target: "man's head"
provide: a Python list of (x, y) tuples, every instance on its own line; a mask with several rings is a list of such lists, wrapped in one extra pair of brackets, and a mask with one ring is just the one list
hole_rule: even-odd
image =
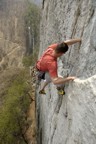
[(55, 50), (55, 53), (56, 57), (59, 57), (63, 55), (64, 53), (68, 51), (68, 45), (66, 43), (62, 42), (63, 43), (58, 44)]

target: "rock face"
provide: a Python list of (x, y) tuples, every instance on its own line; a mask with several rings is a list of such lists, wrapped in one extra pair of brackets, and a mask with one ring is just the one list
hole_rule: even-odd
[(42, 0), (30, 0), (28, 1), (33, 2), (37, 4), (37, 5), (41, 5), (40, 4)]
[(22, 58), (24, 54), (26, 45), (25, 44), (25, 35), (24, 30), (25, 32), (24, 25), (24, 13), (26, 9), (26, 1), (24, 0), (1, 0), (0, 3), (0, 70), (2, 70), (6, 68), (6, 67), (15, 66), (21, 66), (22, 64)]
[(40, 96), (38, 93), (40, 86), (36, 92), (37, 119), (38, 133), (38, 144), (96, 144), (96, 39), (96, 0), (67, 0), (69, 1), (63, 0), (43, 0), (42, 10), (41, 33), (41, 39), (39, 57), (46, 48), (51, 44), (56, 42), (60, 42), (65, 40), (79, 37), (83, 39), (81, 44), (77, 44), (70, 46), (69, 51), (63, 57), (58, 60), (58, 73), (63, 76), (67, 76), (67, 75), (79, 77), (72, 82), (65, 84), (65, 90), (66, 94), (62, 97), (58, 96), (56, 88), (57, 87), (52, 84), (46, 87), (47, 96)]

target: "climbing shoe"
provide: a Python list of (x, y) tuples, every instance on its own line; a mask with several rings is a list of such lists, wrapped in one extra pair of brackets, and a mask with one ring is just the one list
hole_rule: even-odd
[(58, 94), (61, 95), (65, 95), (65, 91), (61, 89), (62, 90), (58, 90)]
[(58, 95), (65, 95), (65, 93), (64, 89), (60, 88), (57, 87), (58, 93)]
[(44, 90), (40, 90), (39, 93), (40, 94), (46, 94)]

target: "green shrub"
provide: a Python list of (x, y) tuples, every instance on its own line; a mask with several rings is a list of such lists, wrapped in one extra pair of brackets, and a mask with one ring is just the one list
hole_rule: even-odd
[(26, 113), (30, 103), (30, 99), (27, 94), (29, 89), (29, 87), (26, 83), (25, 79), (24, 78), (24, 72), (22, 72), (16, 79), (12, 84), (10, 88), (9, 88), (6, 96), (5, 101), (1, 109), (0, 110), (0, 144), (18, 144), (16, 143), (24, 144), (25, 142), (22, 136), (24, 133), (23, 129), (26, 122), (26, 118), (25, 113)]

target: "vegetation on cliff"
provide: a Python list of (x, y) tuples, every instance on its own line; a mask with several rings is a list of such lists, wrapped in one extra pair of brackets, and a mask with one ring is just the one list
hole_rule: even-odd
[[(28, 143), (28, 140), (26, 136), (26, 130), (28, 135), (29, 131), (28, 130), (30, 124), (28, 123), (31, 123), (31, 126), (34, 126), (34, 135), (31, 131), (31, 136), (32, 134), (34, 138), (36, 133), (34, 124), (35, 125), (34, 118), (28, 121), (28, 116), (27, 118), (28, 111), (31, 101), (34, 101), (31, 96), (35, 97), (34, 96), (34, 89), (30, 83), (32, 84), (32, 80), (30, 79), (29, 72), (29, 66), (34, 64), (37, 58), (39, 45), (39, 35), (40, 15), (40, 8), (34, 4), (32, 3), (27, 2), (26, 9), (25, 9), (22, 22), (20, 26), (20, 31), (22, 31), (22, 27), (24, 26), (25, 31), (26, 43), (26, 55), (23, 59), (23, 64), (26, 68), (15, 68), (17, 67), (7, 69), (7, 66), (4, 71), (0, 72), (0, 79), (1, 83), (0, 88), (0, 144), (24, 144)], [(15, 17), (15, 23), (17, 27), (17, 24), (19, 15), (14, 16), (14, 14), (13, 13), (13, 17)], [(20, 59), (18, 54), (17, 56), (15, 60), (16, 60)], [(18, 36), (19, 30), (17, 34), (17, 29), (16, 28), (16, 36)], [(20, 42), (24, 42), (19, 37)], [(14, 30), (13, 26), (12, 33), (13, 34)], [(7, 34), (11, 34), (8, 30)], [(12, 53), (13, 57), (15, 53)], [(13, 39), (13, 35), (12, 35), (12, 39)], [(15, 3), (15, 2), (16, 1), (12, 2)], [(35, 103), (34, 106), (35, 108)]]
[[(29, 126), (29, 124), (27, 120), (27, 116), (26, 114), (32, 99), (29, 93), (29, 90), (30, 92), (32, 88), (30, 85), (29, 71), (28, 69), (29, 66), (34, 64), (37, 58), (39, 45), (39, 35), (40, 15), (40, 9), (34, 4), (27, 3), (29, 5), (24, 18), (25, 18), (25, 24), (26, 44), (26, 55), (23, 59), (23, 65), (28, 68), (26, 71), (26, 68), (22, 70), (17, 68), (18, 69), (5, 70), (6, 72), (0, 79), (2, 78), (2, 84), (3, 90), (1, 93), (0, 100), (0, 144), (24, 144), (28, 143), (25, 134)], [(16, 74), (13, 74), (13, 70), (14, 72)], [(6, 84), (6, 88), (5, 86)]]
[(30, 88), (29, 84), (26, 81), (27, 78), (28, 80), (28, 75), (25, 70), (20, 70), (19, 75), (16, 76), (15, 80), (12, 81), (8, 89), (7, 90), (6, 95), (0, 110), (0, 143), (3, 144), (13, 144), (11, 143), (17, 144), (17, 142), (21, 144), (22, 142), (22, 144), (26, 143), (25, 134), (27, 128), (27, 124), (26, 113), (28, 108), (31, 101), (31, 99), (29, 97), (28, 92)]

